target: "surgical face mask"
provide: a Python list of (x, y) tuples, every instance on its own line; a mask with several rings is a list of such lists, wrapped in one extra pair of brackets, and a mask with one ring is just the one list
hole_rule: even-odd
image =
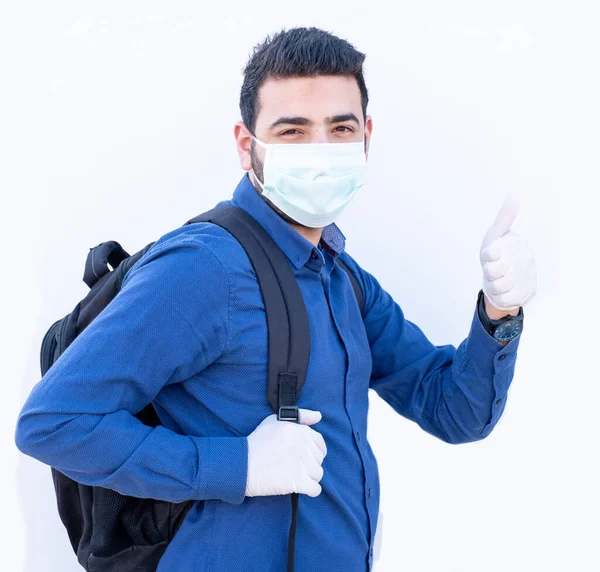
[(363, 185), (366, 166), (366, 159), (364, 141), (347, 143), (291, 144), (266, 144), (254, 138), (257, 143), (266, 149), (263, 167), (264, 184), (255, 177), (262, 190), (264, 196), (284, 213), (302, 225), (314, 228), (325, 227), (336, 219)]

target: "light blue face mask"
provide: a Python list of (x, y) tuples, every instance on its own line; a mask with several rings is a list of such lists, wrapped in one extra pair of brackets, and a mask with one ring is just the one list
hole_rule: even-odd
[(366, 166), (366, 159), (364, 141), (347, 143), (291, 144), (266, 144), (254, 138), (257, 143), (266, 149), (263, 167), (264, 184), (255, 177), (262, 190), (265, 197), (288, 216), (304, 226), (315, 228), (325, 227), (336, 219), (363, 185)]

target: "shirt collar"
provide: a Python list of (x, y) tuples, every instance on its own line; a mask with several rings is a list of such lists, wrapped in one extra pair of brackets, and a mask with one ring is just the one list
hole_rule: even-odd
[[(233, 193), (231, 203), (243, 209), (256, 219), (281, 249), (293, 265), (298, 269), (304, 266), (309, 260), (314, 250), (319, 250), (312, 243), (295, 230), (274, 211), (259, 194), (251, 182), (246, 172)], [(320, 244), (325, 248), (335, 257), (342, 253), (345, 247), (345, 237), (334, 222), (323, 229)]]

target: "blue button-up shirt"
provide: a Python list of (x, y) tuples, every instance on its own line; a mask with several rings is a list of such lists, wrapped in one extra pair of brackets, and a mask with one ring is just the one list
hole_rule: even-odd
[[(263, 301), (251, 264), (239, 243), (225, 230), (207, 222), (180, 227), (162, 236), (129, 271), (118, 295), (63, 353), (32, 390), (20, 414), (15, 437), (19, 449), (84, 484), (109, 487), (123, 494), (178, 502), (191, 499), (196, 501), (158, 564), (158, 572), (260, 572), (285, 570), (291, 511), (290, 495), (244, 497), (247, 474), (247, 437), (271, 411), (266, 398), (267, 360), (267, 328)], [(459, 347), (433, 345), (371, 274), (344, 251), (344, 236), (334, 223), (325, 228), (318, 248), (295, 231), (271, 209), (244, 175), (230, 201), (256, 218), (286, 254), (304, 297), (310, 323), (311, 357), (298, 407), (322, 411), (322, 420), (311, 427), (323, 435), (328, 452), (323, 462), (322, 494), (314, 498), (300, 494), (296, 541), (297, 572), (364, 572), (371, 569), (380, 495), (378, 467), (367, 437), (368, 389), (372, 388), (400, 414), (416, 422), (426, 431), (449, 443), (463, 443), (487, 437), (500, 417), (513, 374), (519, 337), (504, 346), (484, 331), (475, 309), (469, 334)], [(357, 276), (364, 294), (364, 313), (362, 319), (348, 276), (334, 261), (339, 256)], [(132, 415), (152, 401), (164, 426), (146, 427)]]

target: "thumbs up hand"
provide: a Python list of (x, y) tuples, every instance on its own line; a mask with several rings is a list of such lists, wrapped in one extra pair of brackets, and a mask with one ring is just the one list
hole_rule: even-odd
[(502, 206), (494, 222), (487, 232), (482, 242), (480, 252), (480, 260), (483, 271), (483, 291), (489, 303), (498, 310), (507, 311), (514, 310), (526, 304), (535, 294), (537, 290), (537, 275), (534, 259), (529, 250), (527, 240), (520, 235), (513, 232), (511, 227), (518, 213), (519, 203), (516, 195), (509, 195)]

